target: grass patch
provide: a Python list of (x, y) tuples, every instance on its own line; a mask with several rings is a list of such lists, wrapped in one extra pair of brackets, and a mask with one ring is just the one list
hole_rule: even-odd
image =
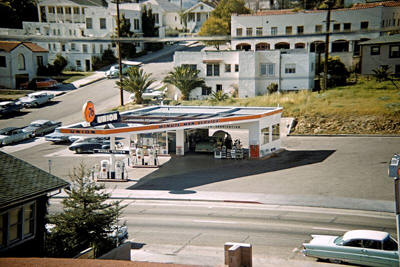
[(302, 116), (309, 116), (317, 114), (322, 116), (339, 115), (347, 116), (350, 115), (393, 115), (393, 111), (397, 111), (400, 100), (400, 95), (397, 89), (389, 82), (378, 83), (373, 80), (368, 80), (361, 78), (356, 84), (334, 88), (320, 93), (317, 92), (305, 91), (282, 93), (278, 93), (242, 99), (231, 99), (221, 102), (215, 102), (208, 100), (181, 101), (182, 105), (237, 106), (283, 107), (283, 116), (289, 116), (293, 117)]
[(30, 90), (22, 90), (4, 89), (0, 89), (0, 101), (8, 101), (17, 100), (17, 99), (27, 95), (28, 94), (34, 92)]

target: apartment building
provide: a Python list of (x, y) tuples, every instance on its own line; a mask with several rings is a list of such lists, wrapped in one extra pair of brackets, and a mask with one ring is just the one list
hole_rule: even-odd
[[(96, 41), (95, 37), (104, 38), (110, 38), (115, 32), (116, 24), (115, 20), (116, 14), (116, 5), (102, 0), (93, 0), (89, 1), (75, 0), (39, 0), (38, 5), (39, 22), (23, 22), (23, 35), (48, 36), (52, 41), (44, 39), (36, 42), (41, 46), (46, 47), (49, 51), (49, 61), (52, 62), (58, 52), (68, 60), (68, 67), (72, 69), (87, 71), (91, 71), (92, 59), (93, 56), (101, 56), (104, 50), (110, 48), (115, 50), (114, 46), (111, 42), (103, 41)], [(121, 14), (131, 21), (131, 31), (139, 35), (141, 34), (141, 7), (137, 4), (129, 3), (125, 3), (120, 5)], [(141, 51), (144, 46), (140, 43), (136, 43), (137, 52)], [(81, 37), (93, 37), (89, 40), (82, 40)]]
[(243, 98), (266, 94), (268, 85), (274, 83), (278, 85), (279, 90), (283, 91), (313, 89), (314, 87), (315, 65), (315, 53), (309, 53), (303, 50), (273, 50), (269, 51), (211, 51), (189, 52), (175, 52), (174, 57), (174, 66), (186, 65), (194, 69), (200, 70), (199, 76), (205, 79), (206, 88), (197, 88), (191, 92), (190, 97), (194, 99), (201, 99), (208, 98), (213, 92), (222, 91), (227, 94), (232, 95), (237, 89), (239, 97)]
[(373, 70), (385, 65), (389, 67), (390, 72), (400, 78), (400, 34), (395, 35), (387, 36), (382, 36), (376, 39), (368, 41), (361, 43), (362, 50), (361, 57), (361, 74), (365, 75), (369, 75), (374, 74)]
[[(326, 28), (325, 23), (327, 14), (326, 10), (269, 10), (253, 14), (239, 15), (232, 15), (231, 20), (232, 48), (239, 50), (251, 50), (256, 51), (278, 49), (304, 49), (311, 52), (323, 52), (325, 48), (325, 38)], [(353, 66), (356, 62), (360, 53), (360, 42), (374, 39), (387, 32), (394, 31), (398, 31), (400, 26), (400, 2), (396, 1), (356, 4), (350, 8), (332, 10), (331, 17), (331, 21), (329, 50), (332, 54), (340, 57), (345, 64), (349, 67)]]

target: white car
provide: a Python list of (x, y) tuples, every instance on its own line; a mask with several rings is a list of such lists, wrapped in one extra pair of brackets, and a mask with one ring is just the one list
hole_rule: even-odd
[(6, 145), (24, 140), (28, 139), (33, 137), (33, 132), (25, 131), (22, 130), (22, 128), (12, 127), (8, 127), (0, 130), (0, 145)]
[(29, 94), (25, 97), (23, 97), (19, 99), (18, 103), (22, 104), (25, 107), (36, 107), (48, 102), (55, 97), (53, 96), (55, 95), (45, 92), (37, 92)]
[[(146, 89), (144, 93), (142, 95), (143, 100), (160, 100), (164, 98), (167, 91), (166, 85), (159, 81), (155, 81), (150, 88)], [(130, 96), (130, 99), (133, 100), (135, 99), (135, 95), (133, 92)]]
[(398, 244), (387, 232), (367, 230), (354, 230), (346, 232), (343, 236), (316, 235), (312, 235), (312, 240), (308, 243), (304, 243), (302, 252), (304, 255), (334, 262), (344, 262), (352, 264), (356, 264), (366, 266), (380, 266), (384, 267), (391, 266), (399, 266)]
[[(122, 75), (126, 75), (129, 68), (132, 67), (138, 67), (142, 65), (142, 63), (140, 62), (132, 61), (128, 61), (124, 60), (123, 62), (122, 60)], [(117, 64), (113, 65), (112, 65), (109, 70), (105, 72), (105, 76), (110, 79), (111, 78), (115, 78), (119, 77), (119, 65)]]

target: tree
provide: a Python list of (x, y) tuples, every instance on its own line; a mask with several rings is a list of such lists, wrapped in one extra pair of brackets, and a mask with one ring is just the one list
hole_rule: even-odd
[(55, 60), (53, 62), (55, 74), (58, 75), (63, 71), (66, 66), (67, 66), (68, 62), (59, 52), (56, 56)]
[(200, 70), (191, 69), (187, 66), (178, 66), (180, 67), (175, 67), (173, 71), (170, 71), (163, 81), (176, 87), (181, 91), (183, 100), (188, 100), (191, 91), (196, 88), (206, 86), (203, 78), (198, 77)]
[(382, 82), (388, 80), (391, 73), (389, 69), (391, 68), (387, 65), (383, 65), (376, 69), (371, 70), (374, 72), (373, 76), (375, 77), (378, 82)]
[(213, 92), (211, 95), (211, 100), (215, 102), (218, 102), (227, 100), (229, 97), (227, 93), (225, 93), (221, 90), (219, 91)]
[[(199, 35), (200, 36), (221, 36), (228, 35), (229, 33), (229, 23), (220, 18), (215, 17), (211, 17), (205, 21), (200, 30)], [(225, 41), (204, 41), (205, 44), (211, 46), (211, 45), (216, 47), (215, 48), (219, 50), (219, 46), (224, 44), (227, 42)]]
[(110, 194), (104, 192), (105, 187), (104, 184), (96, 184), (90, 177), (90, 173), (82, 163), (79, 167), (75, 168), (70, 176), (72, 183), (70, 189), (65, 190), (68, 196), (62, 202), (64, 212), (49, 216), (48, 220), (55, 227), (47, 234), (46, 241), (46, 245), (48, 256), (57, 257), (72, 257), (84, 249), (90, 247), (94, 247), (96, 256), (99, 256), (113, 247), (115, 247), (115, 240), (109, 236), (115, 229), (120, 217), (125, 206), (121, 206), (119, 201), (109, 202)]
[[(339, 57), (329, 57), (328, 62), (328, 77), (329, 75), (328, 82), (328, 87), (341, 86), (346, 84), (347, 79), (350, 75), (349, 71), (348, 71), (343, 62), (342, 63)], [(323, 67), (324, 61), (323, 62), (322, 60), (321, 64)], [(322, 67), (320, 69), (324, 69)]]
[(155, 80), (151, 78), (152, 73), (146, 73), (142, 68), (132, 67), (128, 69), (127, 73), (127, 77), (123, 78), (122, 81), (122, 85), (118, 80), (116, 85), (121, 86), (121, 84), (123, 89), (132, 93), (134, 93), (135, 97), (135, 102), (138, 104), (142, 104), (143, 102), (142, 94), (144, 93), (146, 89), (150, 87), (153, 82), (155, 82)]
[(0, 28), (22, 28), (22, 21), (29, 21), (38, 22), (38, 13), (35, 0), (0, 0)]
[[(142, 14), (142, 27), (143, 37), (158, 37), (158, 27), (155, 26), (156, 19), (154, 13), (153, 15), (152, 10), (151, 8), (147, 9), (145, 5)], [(164, 44), (160, 43), (146, 43), (146, 49), (152, 51), (156, 51), (162, 48)]]
[[(131, 25), (130, 20), (125, 18), (124, 14), (122, 14), (122, 16), (120, 20), (120, 37), (130, 37), (134, 36), (134, 33), (129, 29), (131, 29)], [(132, 43), (125, 43), (121, 42), (120, 46), (121, 48), (121, 57), (124, 58), (131, 58), (135, 57), (136, 53), (136, 46)], [(118, 30), (116, 26), (115, 32), (115, 36), (119, 35), (118, 34)]]
[(231, 19), (231, 15), (234, 14), (249, 14), (250, 10), (245, 6), (245, 1), (243, 0), (220, 0), (218, 4), (211, 14), (210, 18), (215, 17), (221, 19), (226, 22), (228, 22), (228, 32), (230, 35)]

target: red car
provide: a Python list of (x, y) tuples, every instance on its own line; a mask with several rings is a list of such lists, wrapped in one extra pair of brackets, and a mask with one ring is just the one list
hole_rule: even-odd
[(28, 82), (27, 82), (20, 84), (21, 88), (26, 89), (33, 90), (47, 88), (55, 88), (58, 86), (58, 82), (56, 80), (49, 78), (35, 78)]

